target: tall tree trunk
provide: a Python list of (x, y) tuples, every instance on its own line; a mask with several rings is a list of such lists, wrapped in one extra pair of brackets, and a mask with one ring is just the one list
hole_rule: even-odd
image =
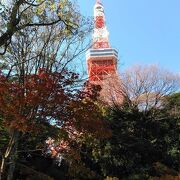
[(0, 180), (1, 180), (3, 175), (5, 163), (5, 159), (2, 155), (2, 158), (0, 170)]
[(13, 129), (12, 131), (11, 129), (10, 135), (10, 139), (8, 145), (4, 154), (2, 158), (0, 170), (0, 180), (2, 180), (2, 176), (3, 177), (6, 164), (7, 160), (10, 160), (9, 163), (10, 161), (8, 173), (8, 178), (11, 178), (7, 180), (12, 180), (15, 167), (15, 163), (16, 153), (18, 142), (19, 133), (18, 131)]
[(18, 141), (19, 136), (19, 132), (17, 130), (14, 135), (14, 144), (11, 151), (11, 155), (9, 159), (10, 160), (9, 162), (9, 166), (7, 180), (13, 180), (14, 170), (15, 172), (15, 166), (17, 155)]

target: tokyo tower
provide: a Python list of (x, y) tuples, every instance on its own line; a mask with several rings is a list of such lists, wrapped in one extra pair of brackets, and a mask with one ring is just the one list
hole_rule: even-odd
[(121, 88), (121, 84), (117, 71), (117, 67), (118, 53), (116, 49), (112, 48), (111, 47), (109, 41), (109, 33), (106, 26), (106, 22), (105, 17), (104, 8), (100, 0), (97, 0), (94, 7), (94, 27), (92, 41), (92, 48), (87, 51), (86, 54), (86, 58), (88, 70), (88, 78), (91, 83), (101, 85), (102, 90), (101, 91), (101, 95), (100, 95), (103, 100), (109, 103), (114, 102), (122, 103), (123, 97), (122, 98)]

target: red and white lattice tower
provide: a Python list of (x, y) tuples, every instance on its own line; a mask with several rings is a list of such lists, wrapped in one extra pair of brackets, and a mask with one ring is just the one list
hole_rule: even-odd
[(97, 84), (101, 85), (102, 89), (101, 95), (106, 101), (110, 101), (111, 98), (114, 101), (122, 102), (122, 95), (123, 94), (119, 95), (120, 91), (120, 80), (118, 77), (117, 68), (118, 52), (113, 48), (111, 48), (109, 41), (109, 33), (106, 26), (105, 14), (104, 13), (104, 8), (100, 0), (97, 0), (95, 5), (94, 8), (94, 26), (93, 39), (93, 43), (92, 48), (87, 51), (86, 53), (86, 57), (88, 69), (88, 78), (91, 83)]

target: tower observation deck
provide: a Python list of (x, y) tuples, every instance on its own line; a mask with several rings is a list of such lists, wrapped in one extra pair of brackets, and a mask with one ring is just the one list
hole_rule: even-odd
[(105, 17), (104, 8), (100, 0), (96, 0), (96, 2), (94, 8), (94, 27), (92, 39), (92, 48), (87, 51), (86, 54), (86, 58), (88, 70), (88, 78), (91, 83), (101, 85), (102, 88), (101, 93), (101, 97), (105, 99), (105, 101), (111, 102), (110, 101), (112, 100), (118, 102), (122, 101), (122, 93), (120, 93), (120, 87), (121, 85), (119, 77), (118, 78), (117, 67), (118, 53), (116, 49), (112, 48), (111, 47), (109, 41), (109, 33), (106, 26), (106, 22)]

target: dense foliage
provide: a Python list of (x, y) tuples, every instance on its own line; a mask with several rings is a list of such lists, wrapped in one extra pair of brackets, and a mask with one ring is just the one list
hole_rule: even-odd
[[(34, 152), (26, 152), (19, 157), (19, 161), (22, 165), (17, 166), (17, 175), (21, 177), (23, 173), (28, 177), (31, 176), (31, 168), (33, 167), (36, 174), (41, 177), (46, 176), (50, 178), (57, 179), (61, 178), (66, 179), (103, 179), (112, 177), (126, 180), (136, 180), (152, 179), (156, 177), (177, 177), (180, 168), (178, 144), (179, 144), (179, 133), (180, 129), (179, 124), (179, 115), (172, 113), (171, 108), (167, 112), (167, 106), (170, 107), (171, 101), (177, 94), (170, 96), (165, 100), (166, 104), (163, 109), (146, 113), (125, 105), (120, 107), (103, 107), (102, 112), (104, 121), (108, 123), (109, 130), (111, 130), (111, 136), (106, 136), (106, 138), (100, 139), (94, 136), (81, 136), (81, 145), (79, 150), (80, 159), (75, 161), (77, 165), (70, 167), (66, 158), (61, 163), (58, 167), (58, 161), (52, 159), (47, 156), (43, 157), (39, 151)], [(30, 138), (23, 142), (29, 142), (30, 145), (34, 142)], [(57, 133), (58, 132), (55, 127), (53, 131)], [(26, 171), (22, 172), (22, 170), (26, 169)], [(45, 171), (49, 168), (49, 171)], [(178, 104), (179, 102), (172, 105)], [(37, 139), (41, 137), (36, 137)]]
[(141, 110), (126, 105), (119, 107), (108, 108), (106, 116), (110, 128), (112, 132), (112, 136), (106, 140), (96, 140), (94, 146), (88, 146), (88, 158), (93, 170), (102, 178), (108, 176), (113, 177), (117, 177), (120, 179), (131, 179), (133, 180), (150, 179), (157, 176), (168, 175), (177, 176), (180, 169), (180, 164), (179, 157), (180, 153), (178, 148), (179, 144), (179, 136), (180, 128), (179, 124), (180, 118), (178, 114), (173, 114), (174, 110), (172, 107), (172, 101), (175, 97), (176, 101), (173, 101), (173, 106), (178, 107), (179, 102), (177, 97), (180, 94), (178, 93), (166, 98), (166, 106), (160, 109), (150, 110), (145, 113)]

